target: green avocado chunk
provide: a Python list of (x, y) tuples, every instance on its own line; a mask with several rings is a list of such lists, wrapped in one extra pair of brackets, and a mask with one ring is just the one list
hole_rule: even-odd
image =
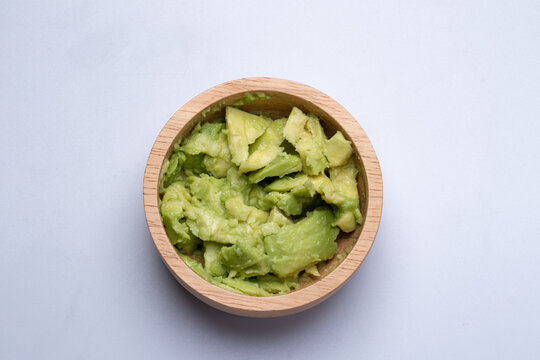
[(268, 274), (261, 276), (257, 277), (257, 281), (260, 288), (271, 294), (284, 294), (290, 292), (291, 290), (295, 290), (299, 288), (299, 284), (298, 279), (294, 278), (287, 279), (283, 279), (270, 274)]
[(205, 241), (204, 244), (204, 266), (207, 271), (212, 275), (217, 276), (223, 276), (227, 274), (227, 270), (222, 260), (221, 255), (221, 249), (225, 245), (209, 241)]
[(239, 109), (228, 106), (226, 109), (226, 121), (228, 133), (228, 144), (232, 158), (232, 162), (238, 165), (247, 160), (249, 155), (249, 145), (253, 143), (257, 138), (263, 134), (266, 129), (270, 124), (271, 120), (270, 121), (262, 117), (245, 112)]
[(160, 177), (159, 187), (160, 193), (163, 193), (165, 188), (174, 182), (181, 180), (182, 176), (182, 166), (186, 160), (186, 156), (181, 150), (172, 154), (169, 159), (166, 159), (163, 165), (162, 170)]
[(282, 278), (294, 276), (303, 270), (321, 261), (330, 259), (334, 256), (337, 249), (337, 245), (336, 240), (339, 230), (333, 226), (334, 217), (330, 209), (326, 208), (319, 208), (308, 214), (305, 218), (294, 224), (283, 226), (277, 234), (271, 235), (264, 238), (265, 249), (269, 259), (271, 268), (273, 273)]
[(341, 132), (337, 131), (333, 137), (326, 141), (326, 145), (324, 151), (324, 153), (328, 161), (330, 167), (333, 167), (345, 165), (351, 156), (353, 152), (350, 141), (346, 140)]
[(203, 125), (198, 124), (187, 138), (182, 142), (181, 150), (187, 154), (191, 155), (206, 154), (215, 157), (220, 157), (224, 159), (229, 159), (230, 157), (226, 132), (224, 131), (225, 127), (225, 123), (206, 123)]
[(225, 208), (221, 200), (222, 190), (225, 185), (225, 179), (219, 179), (202, 173), (200, 176), (188, 176), (185, 182), (189, 188), (192, 195), (197, 200), (199, 204), (211, 210), (219, 215), (223, 215), (225, 212)]
[(305, 126), (308, 120), (308, 116), (304, 114), (301, 110), (294, 106), (288, 118), (285, 126), (283, 130), (285, 139), (286, 139), (293, 145), (297, 143), (305, 131)]
[(313, 115), (306, 116), (302, 111), (295, 107), (290, 114), (284, 129), (285, 138), (294, 145), (296, 150), (299, 154), (303, 165), (304, 172), (309, 175), (316, 175), (324, 171), (328, 166), (328, 161), (324, 153), (326, 145), (326, 138), (318, 118)]
[(210, 274), (206, 268), (200, 263), (194, 259), (184, 254), (180, 253), (179, 255), (182, 259), (193, 271), (206, 280), (216, 285), (220, 283), (221, 279), (220, 278), (216, 278)]
[(343, 198), (343, 202), (337, 205), (336, 218), (335, 224), (342, 230), (345, 232), (351, 232), (355, 230), (357, 224), (362, 224), (363, 218), (359, 208), (359, 196), (357, 187), (356, 178), (358, 172), (354, 164), (354, 162), (351, 157), (346, 164), (340, 167), (330, 168), (330, 178), (337, 194)]
[(255, 230), (245, 223), (240, 223), (234, 219), (226, 219), (210, 209), (192, 205), (187, 208), (185, 213), (187, 225), (193, 234), (204, 241), (212, 241), (224, 244), (234, 244), (240, 239), (252, 238), (258, 235)]
[(243, 277), (248, 277), (267, 274), (270, 270), (267, 256), (261, 243), (242, 239), (235, 244), (229, 247), (223, 247), (221, 250), (221, 256), (225, 265), (231, 270), (235, 271)]
[(311, 183), (315, 191), (320, 194), (325, 202), (329, 204), (333, 204), (338, 205), (342, 204), (345, 200), (341, 194), (336, 190), (335, 185), (330, 178), (329, 178), (324, 174), (320, 174), (310, 178)]
[(275, 223), (280, 226), (287, 225), (292, 223), (292, 221), (281, 212), (278, 207), (273, 207), (268, 218), (268, 222), (272, 222)]
[(247, 222), (249, 224), (258, 223), (262, 223), (266, 222), (268, 215), (265, 211), (258, 209), (257, 207), (246, 205), (241, 195), (231, 198), (227, 199), (225, 203), (225, 207), (231, 216), (241, 221)]
[(262, 136), (257, 139), (250, 147), (250, 154), (247, 160), (240, 165), (239, 170), (243, 173), (253, 171), (261, 168), (267, 165), (279, 155), (284, 149), (279, 145), (284, 141), (283, 128), (285, 125), (286, 119), (279, 119), (272, 122), (268, 127)]
[[(225, 119), (214, 121), (223, 107), (221, 103), (212, 108), (210, 122), (197, 124), (186, 138), (175, 144), (169, 157), (164, 161), (158, 183), (159, 195), (158, 204), (165, 232), (177, 253), (192, 270), (207, 281), (228, 291), (253, 296), (270, 296), (289, 293), (300, 288), (303, 282), (320, 276), (321, 263), (335, 256), (340, 229), (345, 232), (353, 231), (363, 222), (356, 179), (358, 173), (351, 145), (339, 131), (328, 140), (318, 118), (294, 107), (287, 118), (273, 120), (263, 115), (255, 115), (234, 107), (225, 107)], [(268, 97), (257, 97), (258, 101), (264, 101)], [(233, 106), (243, 106), (239, 101)]]
[(257, 282), (251, 280), (247, 280), (235, 278), (223, 278), (223, 284), (227, 285), (241, 293), (247, 294), (248, 295), (261, 297), (262, 296), (267, 296), (269, 295), (264, 289), (260, 288)]
[(257, 183), (268, 177), (280, 177), (287, 174), (299, 171), (302, 169), (302, 164), (300, 158), (297, 156), (283, 153), (279, 155), (265, 167), (249, 175), (248, 179), (252, 183)]
[(289, 215), (300, 215), (303, 209), (303, 205), (308, 203), (313, 200), (310, 198), (298, 197), (290, 192), (269, 192), (260, 203), (261, 209), (269, 209), (275, 206), (282, 210), (285, 214)]
[(199, 244), (200, 240), (196, 238), (182, 219), (184, 216), (184, 212), (190, 201), (191, 197), (187, 190), (182, 183), (176, 182), (167, 187), (161, 203), (160, 210), (166, 232), (172, 244), (180, 250), (184, 251), (189, 254), (193, 252)]
[(289, 192), (293, 195), (301, 197), (313, 197), (315, 193), (315, 189), (311, 180), (306, 174), (300, 173), (293, 177), (287, 176), (276, 180), (270, 184), (263, 189), (268, 192), (275, 191), (285, 192)]
[(308, 180), (308, 176), (304, 174), (299, 174), (293, 177), (284, 177), (277, 180), (266, 186), (264, 190), (269, 192), (272, 191), (290, 191), (300, 186), (304, 186)]
[(206, 155), (203, 160), (202, 164), (207, 171), (212, 175), (217, 178), (221, 178), (226, 176), (227, 172), (233, 165), (230, 161), (219, 157), (213, 157)]
[(205, 168), (203, 163), (205, 156), (202, 152), (201, 154), (194, 155), (186, 154), (185, 159), (182, 166), (182, 169), (186, 175), (198, 175), (206, 172), (206, 168)]

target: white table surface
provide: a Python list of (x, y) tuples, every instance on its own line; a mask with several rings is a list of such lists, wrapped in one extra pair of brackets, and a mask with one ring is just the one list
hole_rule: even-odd
[[(1, 243), (0, 248), (0, 359), (125, 359), (130, 358), (259, 359), (540, 359), (540, 177), (540, 3), (536, 1), (445, 1), (273, 2), (83, 1), (1, 1), (0, 6), (0, 192)], [(241, 318), (216, 311), (189, 295), (165, 269), (147, 231), (142, 204), (142, 179), (147, 155), (161, 127), (180, 106), (210, 86), (245, 76), (271, 76), (304, 82), (323, 91), (345, 106), (364, 127), (378, 153), (384, 177), (384, 213), (378, 237), (367, 259), (349, 283), (328, 301), (306, 312), (285, 318), (264, 320)]]

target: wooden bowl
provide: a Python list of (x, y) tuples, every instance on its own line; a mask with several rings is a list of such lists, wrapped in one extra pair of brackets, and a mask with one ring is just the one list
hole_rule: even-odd
[[(153, 240), (166, 265), (176, 279), (190, 292), (204, 302), (222, 311), (250, 317), (278, 317), (303, 311), (325, 300), (338, 290), (360, 266), (373, 244), (379, 225), (382, 207), (382, 177), (377, 157), (368, 137), (355, 119), (339, 104), (323, 93), (306, 85), (291, 81), (271, 78), (245, 78), (218, 85), (195, 97), (176, 112), (166, 124), (158, 136), (148, 158), (143, 185), (144, 205), (147, 222)], [(296, 106), (306, 112), (310, 112), (318, 116), (328, 136), (339, 130), (352, 142), (356, 157), (361, 210), (364, 217), (364, 224), (351, 233), (341, 233), (338, 237), (338, 250), (336, 256), (320, 267), (321, 277), (310, 282), (302, 283), (300, 289), (287, 294), (268, 297), (256, 297), (230, 292), (208, 282), (192, 271), (177, 254), (165, 233), (158, 206), (158, 180), (164, 160), (168, 157), (175, 142), (189, 134), (192, 128), (199, 122), (211, 121), (224, 116), (224, 106), (245, 103), (239, 107), (252, 112), (260, 111), (274, 116), (287, 117), (292, 107)]]

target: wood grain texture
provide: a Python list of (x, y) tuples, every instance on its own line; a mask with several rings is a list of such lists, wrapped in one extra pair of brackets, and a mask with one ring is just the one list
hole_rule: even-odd
[[(376, 154), (367, 136), (357, 121), (340, 104), (321, 92), (306, 85), (291, 81), (272, 78), (245, 78), (221, 84), (202, 93), (191, 100), (175, 113), (160, 132), (150, 153), (144, 177), (143, 189), (144, 205), (148, 227), (154, 242), (166, 265), (176, 279), (189, 291), (199, 299), (220, 310), (239, 315), (253, 317), (276, 317), (296, 313), (312, 307), (326, 299), (338, 290), (360, 266), (373, 244), (379, 225), (382, 210), (383, 188), (381, 171)], [(358, 185), (364, 224), (348, 235), (341, 232), (338, 238), (338, 254), (320, 268), (321, 276), (318, 280), (302, 284), (301, 289), (288, 294), (269, 297), (255, 297), (233, 293), (211, 284), (194, 273), (180, 258), (170, 243), (163, 226), (158, 206), (158, 180), (164, 160), (170, 153), (172, 146), (177, 140), (185, 137), (199, 121), (210, 121), (223, 116), (224, 107), (242, 99), (245, 93), (263, 92), (272, 97), (268, 99), (253, 101), (240, 107), (248, 111), (271, 113), (276, 116), (287, 116), (293, 105), (318, 116), (329, 137), (338, 129), (353, 143), (359, 172)], [(346, 256), (346, 249), (352, 246), (352, 250)], [(207, 109), (219, 110), (210, 114)]]

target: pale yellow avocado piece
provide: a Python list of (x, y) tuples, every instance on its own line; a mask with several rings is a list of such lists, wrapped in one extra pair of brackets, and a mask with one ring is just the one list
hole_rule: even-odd
[(278, 233), (281, 226), (274, 222), (269, 222), (262, 224), (260, 228), (262, 236), (266, 236), (274, 234)]
[(285, 126), (283, 130), (284, 136), (291, 144), (295, 145), (305, 131), (305, 126), (308, 120), (308, 116), (304, 114), (301, 110), (294, 106), (288, 118)]
[(338, 212), (336, 213), (337, 217), (335, 222), (334, 224), (339, 227), (339, 228), (345, 232), (351, 232), (355, 230), (356, 228), (356, 223), (357, 223), (355, 214), (353, 209), (353, 211)]
[(233, 164), (228, 160), (223, 159), (218, 157), (212, 157), (207, 154), (204, 158), (202, 163), (206, 170), (216, 178), (221, 178), (226, 177), (228, 169), (230, 169)]
[(239, 170), (242, 173), (244, 173), (260, 169), (272, 162), (279, 154), (283, 152), (283, 147), (267, 147), (258, 150), (251, 154), (247, 160), (240, 165)]
[(324, 144), (326, 140), (327, 140), (323, 129), (318, 118), (317, 117), (313, 115), (309, 115), (306, 124), (306, 129), (310, 134), (316, 144), (320, 145)]
[(295, 145), (295, 147), (301, 158), (303, 165), (304, 172), (310, 175), (316, 175), (324, 171), (328, 166), (328, 162), (324, 154), (326, 139), (324, 132), (320, 124), (319, 119), (314, 116), (308, 116), (308, 119), (306, 123), (306, 130)]
[(271, 123), (265, 131), (263, 135), (258, 138), (250, 147), (250, 152), (253, 153), (261, 149), (269, 147), (276, 147), (280, 146), (284, 139), (283, 130), (287, 121), (286, 117), (272, 121)]
[(204, 244), (204, 268), (214, 276), (222, 276), (226, 275), (227, 271), (222, 261), (220, 252), (221, 248), (225, 245), (209, 241), (205, 241)]
[(279, 120), (272, 121), (269, 127), (265, 130), (264, 134), (257, 139), (250, 147), (250, 154), (247, 160), (240, 165), (239, 169), (241, 173), (257, 170), (267, 165), (279, 155), (284, 149), (279, 145), (284, 141), (283, 130), (287, 119), (277, 119)]
[(319, 174), (320, 175), (310, 177), (310, 179), (315, 191), (320, 194), (325, 202), (329, 204), (333, 204), (338, 205), (344, 203), (344, 198), (339, 194), (334, 185), (332, 181), (323, 173)]
[(290, 114), (284, 129), (284, 137), (293, 145), (300, 156), (303, 166), (303, 171), (309, 175), (316, 175), (324, 171), (328, 166), (328, 162), (324, 154), (326, 139), (325, 135), (318, 118), (312, 115), (308, 116), (294, 106)]
[(337, 131), (332, 138), (326, 141), (324, 153), (328, 161), (330, 167), (335, 167), (345, 165), (353, 152), (350, 141), (346, 140), (341, 132)]
[(343, 166), (331, 168), (329, 171), (330, 178), (336, 189), (340, 194), (346, 198), (353, 199), (357, 199), (359, 198), (356, 179), (358, 172), (354, 164), (354, 162), (351, 157), (348, 162)]
[(335, 225), (337, 226), (345, 232), (351, 232), (355, 230), (357, 224), (361, 224), (363, 222), (363, 218), (359, 209), (359, 197), (356, 178), (358, 172), (351, 157), (345, 165), (338, 167), (331, 168), (329, 171), (331, 180), (335, 190), (343, 199), (342, 203), (338, 204), (337, 208)]
[(224, 244), (234, 244), (240, 239), (254, 238), (260, 235), (246, 223), (240, 222), (236, 219), (227, 219), (217, 214), (210, 209), (192, 204), (185, 210), (186, 223), (193, 234), (202, 240), (207, 241), (212, 241)]
[(272, 222), (277, 224), (280, 226), (291, 224), (292, 224), (292, 221), (280, 211), (278, 207), (274, 206), (270, 212), (270, 214), (267, 220), (268, 222)]
[(228, 133), (228, 144), (232, 158), (232, 162), (238, 165), (247, 160), (249, 155), (249, 145), (253, 143), (258, 137), (262, 135), (271, 122), (271, 120), (255, 115), (243, 111), (229, 106), (226, 109), (226, 121)]
[(316, 265), (317, 264), (315, 264), (310, 267), (306, 269), (305, 270), (306, 273), (313, 276), (317, 277), (321, 275), (320, 274)]
[(261, 223), (266, 222), (268, 217), (268, 213), (255, 207), (251, 206), (245, 204), (242, 196), (236, 196), (225, 201), (225, 207), (230, 214), (235, 218), (241, 221), (247, 222), (248, 224)]

